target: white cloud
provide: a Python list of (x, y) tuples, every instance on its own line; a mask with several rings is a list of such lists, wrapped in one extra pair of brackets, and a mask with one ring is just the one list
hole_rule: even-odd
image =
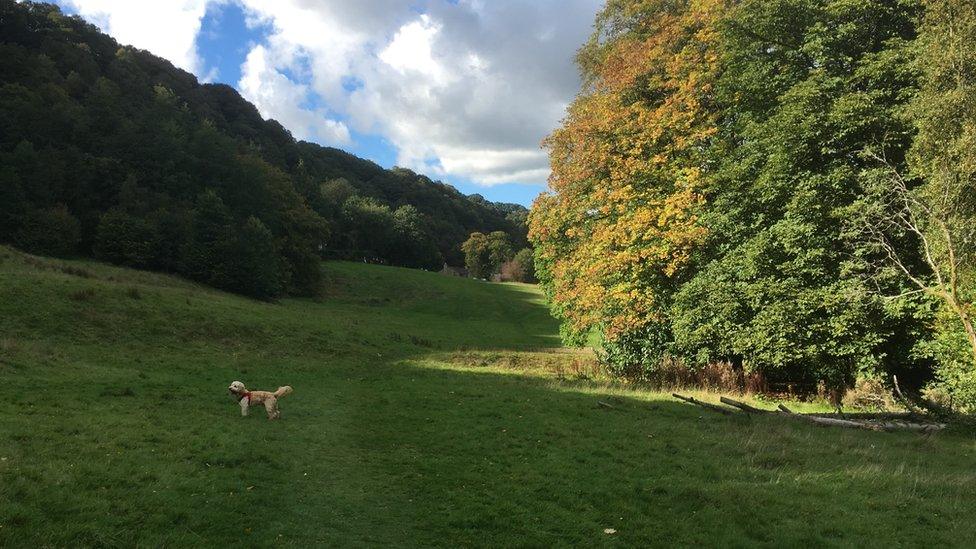
[[(238, 86), (243, 96), (255, 103), (263, 115), (277, 119), (299, 137), (329, 144), (348, 144), (351, 130), (380, 135), (397, 148), (398, 164), (435, 176), (461, 176), (486, 185), (509, 182), (544, 183), (548, 173), (547, 158), (539, 146), (542, 139), (557, 125), (580, 84), (572, 58), (590, 32), (593, 19), (603, 0), (340, 0), (209, 0), (213, 2), (237, 1), (244, 6), (250, 24), (266, 25), (272, 30), (247, 56)], [(145, 48), (201, 75), (202, 68), (194, 43), (208, 0), (67, 0), (85, 16), (101, 22), (118, 39)], [(309, 102), (314, 94), (321, 102)]]
[(330, 145), (349, 144), (350, 134), (348, 128), (341, 122), (331, 119), (325, 109), (308, 109), (301, 106), (309, 102), (309, 91), (308, 86), (294, 82), (275, 68), (275, 64), (269, 60), (269, 52), (264, 46), (258, 45), (250, 51), (242, 68), (242, 76), (238, 85), (243, 96), (255, 104), (262, 116), (277, 120), (292, 132), (298, 139), (311, 140)]
[[(574, 0), (494, 1), (462, 0), (455, 4), (437, 1), (359, 0), (242, 0), (257, 17), (275, 28), (268, 42), (281, 68), (307, 61), (309, 85), (357, 131), (384, 135), (397, 149), (399, 164), (436, 176), (463, 176), (485, 185), (509, 182), (542, 183), (548, 176), (547, 157), (539, 147), (542, 138), (557, 125), (580, 84), (572, 56), (587, 37), (601, 0)], [(342, 85), (352, 79), (359, 84), (351, 92)]]
[(397, 31), (393, 39), (379, 54), (379, 59), (403, 75), (410, 71), (414, 71), (440, 83), (446, 79), (445, 69), (432, 57), (432, 45), (440, 29), (427, 15), (421, 15), (418, 20), (404, 25)]
[(199, 74), (203, 68), (195, 43), (208, 2), (215, 0), (62, 0), (67, 5), (111, 35), (122, 44), (130, 44), (165, 58), (182, 69)]

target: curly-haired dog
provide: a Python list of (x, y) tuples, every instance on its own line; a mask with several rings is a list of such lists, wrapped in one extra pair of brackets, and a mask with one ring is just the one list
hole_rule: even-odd
[(228, 388), (229, 392), (237, 398), (241, 408), (242, 416), (248, 416), (249, 406), (260, 405), (264, 404), (269, 420), (280, 418), (280, 413), (277, 402), (281, 398), (293, 392), (292, 386), (285, 386), (279, 387), (275, 392), (263, 391), (248, 391), (243, 383), (239, 381), (233, 381)]

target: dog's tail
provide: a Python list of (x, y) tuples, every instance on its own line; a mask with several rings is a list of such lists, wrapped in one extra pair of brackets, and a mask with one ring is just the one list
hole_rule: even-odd
[(290, 386), (282, 386), (277, 389), (274, 393), (275, 398), (281, 398), (290, 394), (293, 392), (293, 388)]

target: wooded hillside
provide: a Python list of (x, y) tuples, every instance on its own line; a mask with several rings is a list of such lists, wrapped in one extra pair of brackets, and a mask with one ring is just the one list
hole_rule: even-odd
[(473, 231), (506, 231), (517, 242), (525, 242), (524, 207), (488, 202), (404, 169), (388, 170), (342, 151), (295, 140), (279, 123), (265, 119), (229, 85), (199, 83), (195, 77), (144, 51), (119, 44), (79, 18), (65, 16), (53, 5), (0, 0), (0, 240), (33, 252), (55, 255), (91, 255), (122, 264), (177, 273), (226, 289), (260, 297), (313, 292), (319, 287), (319, 257), (365, 259), (418, 268), (440, 268), (443, 262), (463, 263), (459, 246)]

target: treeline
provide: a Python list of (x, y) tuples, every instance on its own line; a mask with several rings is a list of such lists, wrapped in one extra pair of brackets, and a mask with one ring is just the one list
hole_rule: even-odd
[(460, 245), (474, 231), (503, 231), (524, 244), (526, 209), (514, 205), (489, 203), (479, 196), (466, 197), (452, 187), (402, 169), (388, 170), (338, 150), (296, 141), (279, 123), (263, 120), (255, 108), (226, 85), (200, 85), (193, 76), (148, 53), (119, 44), (79, 18), (65, 16), (53, 5), (0, 0), (0, 240), (33, 252), (60, 256), (91, 255), (121, 264), (179, 273), (221, 288), (263, 298), (316, 292), (320, 285), (319, 258), (357, 259), (427, 269), (464, 262)]
[(489, 234), (475, 232), (461, 245), (468, 276), (479, 279), (512, 282), (532, 283), (536, 282), (533, 252), (530, 248), (524, 248), (516, 252), (509, 235), (500, 231), (496, 231)]
[(585, 85), (564, 122), (547, 140), (552, 166), (551, 192), (537, 200), (529, 217), (540, 276), (569, 341), (580, 343), (595, 329), (603, 336), (603, 357), (618, 373), (636, 378), (651, 377), (663, 359), (680, 359), (692, 368), (722, 360), (774, 380), (842, 387), (863, 376), (923, 386), (961, 406), (976, 406), (976, 335), (971, 324), (976, 210), (976, 19), (972, 2), (961, 0), (610, 0), (597, 18), (595, 34), (577, 55)]

